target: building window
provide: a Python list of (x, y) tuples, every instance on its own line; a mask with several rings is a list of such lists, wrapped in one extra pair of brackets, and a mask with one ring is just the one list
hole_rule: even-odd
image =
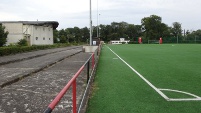
[(43, 26), (43, 31), (45, 31), (45, 28)]
[(51, 38), (48, 39), (51, 40)]
[(43, 37), (43, 40), (45, 40), (45, 37)]
[(37, 27), (35, 27), (35, 30), (37, 30)]
[(50, 28), (47, 29), (50, 31)]
[(38, 40), (38, 37), (36, 37), (36, 40)]

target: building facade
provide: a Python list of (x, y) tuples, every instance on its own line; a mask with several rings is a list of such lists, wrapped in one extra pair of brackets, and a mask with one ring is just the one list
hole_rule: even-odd
[(110, 44), (124, 44), (122, 43), (127, 44), (129, 44), (127, 43), (131, 41), (129, 40), (125, 40), (125, 38), (120, 38), (120, 40), (112, 40), (111, 39)]
[(26, 39), (28, 43), (28, 45), (52, 45), (53, 43), (53, 30), (57, 28), (59, 24), (58, 22), (54, 21), (3, 21), (5, 22), (0, 22), (4, 27), (5, 25), (5, 30), (9, 32), (7, 39), (7, 44), (5, 45), (16, 44), (21, 39)]

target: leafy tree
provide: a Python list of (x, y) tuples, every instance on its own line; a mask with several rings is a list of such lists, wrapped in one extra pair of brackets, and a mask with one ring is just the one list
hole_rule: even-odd
[(66, 43), (67, 41), (66, 37), (63, 35), (60, 37), (60, 42), (62, 43)]
[(58, 38), (59, 32), (56, 28), (53, 32), (53, 35), (54, 43), (59, 43), (58, 39), (59, 37)]
[(5, 33), (5, 28), (6, 27), (2, 26), (2, 24), (0, 24), (0, 47), (4, 46), (5, 45), (7, 41), (7, 37), (8, 33), (7, 30)]
[(89, 29), (86, 27), (85, 27), (81, 29), (80, 28), (82, 37), (81, 41), (84, 42), (89, 43), (86, 41), (88, 41), (90, 36), (89, 35)]
[(171, 32), (172, 33), (174, 37), (181, 36), (182, 35), (182, 31), (181, 24), (178, 22), (174, 22), (173, 25)]
[(101, 29), (101, 33), (102, 35), (101, 36), (104, 41), (109, 42), (111, 39), (111, 37), (109, 36), (112, 32), (113, 29), (111, 25), (107, 25), (103, 26), (102, 24)]
[(118, 33), (110, 33), (112, 34), (108, 35), (108, 39), (113, 40), (119, 40), (120, 37), (118, 37)]
[(190, 40), (199, 40), (200, 42), (201, 38), (201, 29), (199, 29), (199, 30), (191, 32), (188, 30), (186, 31), (189, 32), (185, 34), (187, 34), (187, 39)]
[(58, 32), (58, 36), (59, 38), (61, 43), (66, 43), (67, 41), (67, 35), (64, 29), (62, 29)]
[(160, 37), (164, 35), (164, 34), (167, 29), (167, 25), (163, 23), (162, 22), (162, 18), (156, 15), (152, 15), (149, 17), (144, 17), (141, 21), (142, 25), (142, 29), (144, 32), (145, 37), (146, 37), (151, 40), (155, 40), (160, 38)]
[(66, 29), (65, 30), (67, 35), (67, 39), (69, 43), (76, 41), (75, 40), (75, 35), (74, 28), (68, 28)]
[(126, 32), (127, 36), (128, 34), (129, 39), (132, 38), (132, 40), (135, 36), (136, 38), (137, 33), (137, 29), (134, 24), (129, 24), (127, 29)]
[(73, 40), (79, 43), (81, 39), (82, 35), (81, 34), (80, 28), (76, 27), (72, 28), (74, 29), (74, 32), (75, 40)]

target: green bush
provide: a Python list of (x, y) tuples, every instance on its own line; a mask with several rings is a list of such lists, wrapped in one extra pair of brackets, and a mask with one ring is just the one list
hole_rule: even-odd
[(65, 43), (60, 44), (62, 43), (60, 43), (56, 43), (58, 44), (50, 45), (41, 45), (25, 46), (16, 46), (16, 45), (4, 47), (0, 47), (0, 56), (10, 55), (11, 54), (15, 54), (19, 53), (32, 51), (39, 50), (49, 49), (54, 48), (65, 47), (73, 45), (80, 45), (77, 43), (71, 44)]
[(20, 39), (18, 43), (17, 44), (21, 46), (28, 46), (28, 43), (26, 39)]

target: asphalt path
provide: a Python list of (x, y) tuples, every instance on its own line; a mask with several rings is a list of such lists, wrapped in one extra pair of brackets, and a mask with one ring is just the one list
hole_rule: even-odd
[[(44, 112), (48, 105), (55, 97), (58, 93), (68, 82), (72, 77), (79, 69), (83, 65), (90, 55), (89, 53), (83, 53), (81, 46), (73, 49), (67, 49), (53, 52), (43, 55), (29, 59), (24, 60), (2, 65), (0, 67), (0, 81), (1, 85), (9, 81), (12, 81), (17, 78), (20, 79), (3, 86), (0, 90), (0, 113), (39, 113)], [(52, 113), (71, 112), (72, 108), (71, 91), (68, 91), (67, 93)], [(80, 100), (86, 85), (86, 67), (81, 74), (77, 79), (77, 104)]]

